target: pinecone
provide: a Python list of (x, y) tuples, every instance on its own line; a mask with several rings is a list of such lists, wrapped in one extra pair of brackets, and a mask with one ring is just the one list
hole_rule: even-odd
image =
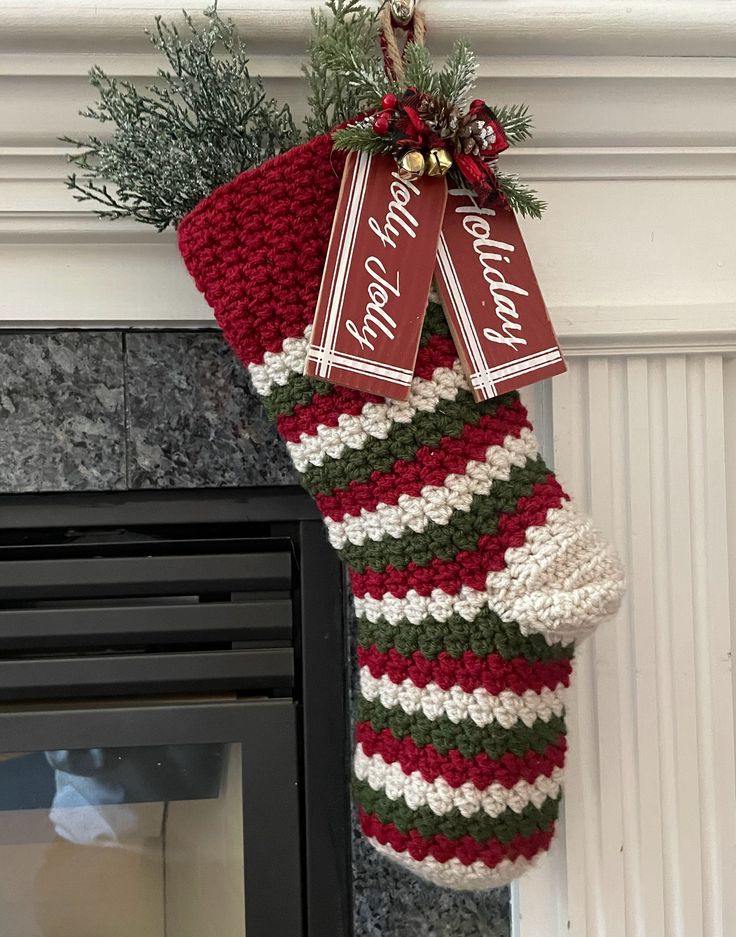
[(495, 142), (496, 136), (493, 126), (473, 117), (467, 114), (463, 121), (458, 128), (457, 137), (460, 151), (465, 154), (476, 156), (491, 148)]
[(447, 102), (427, 96), (422, 101), (418, 109), (419, 114), (430, 129), (443, 139), (450, 139), (456, 136), (459, 125), (459, 116), (455, 108)]

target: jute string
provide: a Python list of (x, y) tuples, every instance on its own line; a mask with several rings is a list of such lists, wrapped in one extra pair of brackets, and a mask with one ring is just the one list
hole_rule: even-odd
[(412, 42), (423, 46), (426, 33), (426, 21), (422, 12), (417, 8), (406, 27), (407, 35), (404, 46), (400, 46), (395, 31), (397, 24), (392, 16), (390, 4), (386, 3), (379, 13), (380, 34), (385, 66), (387, 73), (398, 82), (402, 81), (404, 73), (403, 50), (408, 43)]

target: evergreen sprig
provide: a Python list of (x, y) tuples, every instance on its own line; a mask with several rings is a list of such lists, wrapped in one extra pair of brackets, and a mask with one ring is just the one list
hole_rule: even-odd
[[(309, 86), (308, 102), (310, 111), (304, 122), (310, 137), (327, 132), (337, 125), (345, 122), (374, 103), (379, 83), (385, 80), (378, 41), (377, 12), (365, 6), (361, 0), (326, 0), (325, 9), (312, 10), (312, 37), (308, 46), (308, 63), (301, 67)], [(343, 67), (346, 61), (350, 67)]]
[(110, 77), (97, 66), (90, 71), (90, 82), (100, 97), (97, 104), (81, 113), (101, 123), (115, 125), (109, 140), (93, 135), (80, 139), (63, 138), (80, 150), (69, 157), (77, 169), (66, 181), (78, 201), (92, 201), (100, 205), (96, 214), (109, 218), (131, 217), (162, 229), (175, 224), (217, 186), (300, 141), (289, 107), (267, 97), (260, 78), (249, 75), (244, 47), (232, 22), (221, 19), (213, 8), (205, 12), (205, 24), (198, 25), (185, 13), (186, 32), (157, 18), (154, 30), (147, 33), (154, 47), (166, 57), (169, 69), (157, 69), (157, 82), (139, 91), (132, 83)]
[(392, 152), (392, 144), (390, 138), (375, 133), (371, 124), (357, 123), (338, 130), (333, 133), (333, 145), (336, 150), (365, 152), (374, 155)]
[(498, 171), (497, 176), (500, 189), (506, 198), (510, 207), (515, 213), (525, 217), (540, 219), (543, 213), (547, 208), (547, 203), (540, 199), (535, 190), (520, 180), (518, 175)]
[(515, 145), (524, 141), (532, 136), (533, 119), (526, 104), (520, 105), (504, 105), (494, 108), (494, 112), (502, 127), (511, 145)]
[(404, 51), (404, 73), (402, 83), (407, 88), (411, 87), (416, 88), (418, 92), (427, 94), (433, 97), (440, 97), (440, 85), (439, 76), (434, 69), (431, 55), (427, 47), (413, 43), (408, 43)]
[(302, 68), (310, 87), (308, 99), (311, 113), (305, 120), (305, 125), (310, 136), (329, 131), (335, 126), (376, 104), (387, 90), (400, 90), (385, 74), (378, 39), (378, 12), (367, 7), (361, 0), (327, 0), (324, 11), (312, 12), (313, 35), (308, 48), (309, 62)]
[[(100, 100), (82, 114), (112, 128), (110, 137), (93, 135), (64, 141), (77, 149), (68, 157), (75, 168), (66, 181), (78, 201), (95, 203), (97, 215), (109, 218), (131, 217), (162, 229), (174, 225), (212, 190), (246, 170), (299, 143), (302, 138), (288, 107), (267, 96), (260, 78), (249, 73), (245, 48), (232, 22), (221, 19), (215, 8), (205, 11), (205, 22), (198, 24), (185, 12), (183, 30), (157, 17), (154, 30), (146, 32), (155, 49), (165, 57), (168, 68), (158, 68), (156, 81), (141, 90), (94, 67), (88, 77)], [(444, 67), (436, 73), (428, 49), (410, 43), (405, 52), (404, 75), (400, 84), (385, 75), (378, 37), (378, 13), (359, 0), (326, 0), (325, 8), (312, 13), (313, 32), (303, 70), (308, 83), (310, 112), (304, 124), (310, 138), (377, 106), (388, 91), (400, 95), (410, 86), (461, 112), (466, 109), (474, 88), (478, 65), (474, 54), (465, 41), (456, 42)], [(367, 122), (353, 122), (335, 134), (335, 147), (376, 153), (391, 152), (391, 141), (375, 133)], [(515, 175), (498, 173), (500, 185), (512, 208), (523, 216), (539, 217), (546, 204)], [(532, 121), (525, 104), (496, 108), (498, 118), (512, 145), (530, 138)]]
[(470, 102), (477, 78), (478, 66), (477, 58), (472, 50), (464, 40), (458, 40), (454, 44), (445, 66), (438, 76), (438, 87), (437, 92), (439, 96), (452, 103), (460, 110), (465, 110)]

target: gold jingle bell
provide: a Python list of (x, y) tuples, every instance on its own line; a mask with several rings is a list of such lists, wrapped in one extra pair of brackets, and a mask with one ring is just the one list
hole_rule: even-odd
[(425, 168), (425, 159), (422, 153), (415, 149), (404, 154), (398, 161), (399, 176), (405, 181), (414, 181), (419, 179), (424, 174)]
[(426, 171), (428, 176), (443, 176), (448, 172), (452, 165), (452, 158), (446, 149), (442, 148), (435, 148), (430, 151), (427, 160), (427, 167)]

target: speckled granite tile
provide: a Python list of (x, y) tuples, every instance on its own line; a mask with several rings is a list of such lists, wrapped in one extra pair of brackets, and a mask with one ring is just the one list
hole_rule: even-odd
[(354, 919), (355, 937), (458, 937), (510, 937), (510, 889), (502, 888), (484, 892), (456, 892), (428, 884), (381, 856), (357, 831), (354, 837)]
[(294, 483), (296, 475), (287, 452), (250, 386), (248, 376), (218, 332), (165, 332), (148, 331), (126, 333), (126, 379), (128, 432), (129, 484), (131, 488), (220, 487)]
[(120, 489), (125, 487), (125, 454), (122, 338), (119, 332), (0, 332), (0, 491), (11, 492)]

